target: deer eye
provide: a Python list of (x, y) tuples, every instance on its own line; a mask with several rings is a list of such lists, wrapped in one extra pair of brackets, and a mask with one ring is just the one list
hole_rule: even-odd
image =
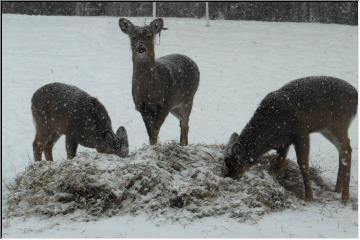
[(136, 36), (132, 36), (132, 40), (136, 41), (135, 40), (138, 38)]
[(152, 37), (151, 35), (147, 35), (146, 37), (149, 41)]

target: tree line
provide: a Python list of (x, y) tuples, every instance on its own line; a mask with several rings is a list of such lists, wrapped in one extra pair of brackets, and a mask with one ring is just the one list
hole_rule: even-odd
[[(209, 2), (210, 19), (243, 20), (272, 21), (303, 22), (337, 23), (342, 24), (357, 25), (358, 2)], [(152, 16), (152, 2), (2, 2), (2, 13), (11, 13), (37, 15), (105, 16)], [(157, 16), (166, 17), (179, 17), (202, 18), (205, 14), (205, 2), (157, 2)]]

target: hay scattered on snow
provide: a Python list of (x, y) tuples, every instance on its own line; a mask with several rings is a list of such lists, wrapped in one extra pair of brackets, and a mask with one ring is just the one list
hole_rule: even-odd
[[(77, 210), (82, 210), (91, 216), (110, 216), (116, 214), (129, 214), (146, 213), (152, 216), (163, 215), (176, 219), (181, 217), (196, 218), (225, 214), (237, 218), (241, 221), (255, 220), (266, 213), (294, 207), (304, 203), (299, 197), (303, 197), (303, 187), (302, 178), (296, 164), (290, 161), (288, 165), (289, 170), (285, 176), (277, 177), (271, 167), (276, 157), (272, 155), (265, 156), (262, 161), (238, 180), (223, 177), (223, 146), (213, 145), (191, 145), (182, 147), (172, 142), (163, 145), (149, 146), (144, 146), (126, 159), (122, 159), (116, 156), (99, 154), (94, 152), (82, 152), (72, 160), (51, 162), (43, 161), (32, 164), (18, 177), (6, 196), (7, 204), (6, 215), (11, 216), (24, 216), (34, 214), (40, 214), (49, 216), (71, 213)], [(339, 197), (330, 191), (328, 184), (324, 182), (316, 169), (312, 168), (311, 173), (313, 181), (314, 193), (317, 200), (333, 200)]]

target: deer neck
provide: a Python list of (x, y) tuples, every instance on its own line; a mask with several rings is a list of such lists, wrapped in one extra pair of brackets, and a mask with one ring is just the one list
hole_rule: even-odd
[(149, 57), (141, 59), (137, 59), (133, 57), (133, 70), (132, 89), (132, 93), (135, 104), (137, 109), (140, 109), (144, 105), (152, 105), (157, 102), (159, 97), (157, 93), (159, 90), (159, 85), (156, 70), (155, 57)]
[(240, 141), (244, 146), (249, 157), (252, 158), (256, 159), (262, 155), (270, 150), (271, 150), (271, 143), (269, 143), (269, 139), (267, 135), (268, 131), (262, 128), (261, 126), (257, 125), (247, 124), (247, 125), (240, 135), (239, 140), (240, 138)]
[(133, 83), (140, 87), (150, 87), (154, 82), (156, 80), (155, 75), (156, 68), (155, 63), (155, 58), (154, 54), (150, 54), (150, 56), (147, 56), (140, 59), (137, 59), (133, 54)]

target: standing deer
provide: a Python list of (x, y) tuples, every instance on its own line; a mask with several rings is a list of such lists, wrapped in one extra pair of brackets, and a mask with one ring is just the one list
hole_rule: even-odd
[(66, 142), (67, 158), (72, 159), (76, 154), (78, 144), (91, 148), (95, 148), (98, 152), (103, 153), (116, 154), (121, 157), (126, 157), (128, 154), (128, 140), (126, 131), (124, 127), (119, 127), (115, 135), (112, 129), (110, 118), (105, 108), (96, 98), (92, 97), (77, 87), (60, 83), (52, 83), (43, 86), (36, 91), (31, 99), (32, 105), (31, 104), (32, 113), (36, 129), (36, 135), (33, 144), (34, 157), (35, 161), (41, 161), (42, 152), (44, 152), (46, 160), (53, 161), (52, 150), (54, 145), (61, 135), (66, 135)]
[(196, 63), (186, 56), (177, 54), (168, 55), (155, 59), (154, 44), (154, 36), (163, 29), (163, 20), (160, 18), (154, 20), (147, 26), (142, 27), (133, 25), (130, 21), (124, 18), (120, 18), (119, 23), (120, 29), (129, 36), (131, 44), (133, 65), (132, 88), (132, 94), (136, 109), (141, 114), (146, 127), (149, 139), (151, 145), (156, 144), (160, 128), (169, 112), (179, 119), (181, 131), (180, 136), (180, 145), (188, 145), (189, 117), (192, 109), (193, 99), (198, 87), (200, 74)]
[(249, 167), (255, 164), (260, 156), (272, 149), (276, 149), (278, 154), (277, 165), (278, 170), (286, 170), (286, 156), (290, 145), (294, 143), (298, 164), (303, 178), (305, 189), (305, 199), (310, 202), (313, 198), (309, 175), (309, 133), (318, 132), (334, 144), (339, 153), (339, 166), (335, 190), (342, 193), (342, 202), (346, 203), (349, 197), (349, 187), (351, 163), (351, 148), (348, 136), (348, 128), (357, 111), (358, 95), (356, 89), (345, 81), (333, 77), (319, 76), (317, 77), (307, 77), (292, 81), (276, 91), (269, 93), (262, 101), (252, 117), (240, 134), (233, 133), (226, 147), (225, 154), (225, 164), (227, 168), (226, 176), (235, 177), (241, 176)]

